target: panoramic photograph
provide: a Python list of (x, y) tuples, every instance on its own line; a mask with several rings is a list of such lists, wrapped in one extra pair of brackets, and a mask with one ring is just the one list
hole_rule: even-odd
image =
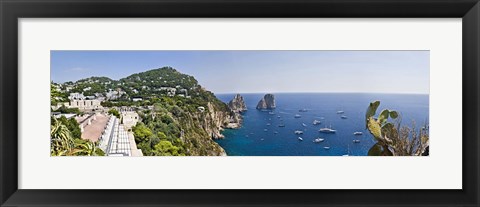
[(50, 69), (50, 156), (293, 156), (429, 156), (429, 118), (430, 52), (422, 50), (408, 51), (390, 51), (244, 50), (124, 51), (51, 51)]

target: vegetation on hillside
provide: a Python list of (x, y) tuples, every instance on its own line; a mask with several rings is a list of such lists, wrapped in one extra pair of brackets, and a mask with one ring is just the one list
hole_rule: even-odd
[[(92, 77), (73, 82), (61, 84), (63, 94), (54, 93), (55, 96), (68, 96), (67, 93), (75, 92), (82, 93), (86, 96), (95, 94), (105, 96), (112, 91), (126, 92), (118, 99), (102, 101), (101, 106), (108, 107), (136, 106), (141, 119), (132, 129), (138, 147), (144, 155), (151, 156), (213, 155), (224, 155), (224, 151), (211, 137), (218, 133), (219, 128), (225, 124), (224, 120), (233, 113), (226, 104), (217, 99), (213, 93), (204, 89), (193, 76), (183, 74), (170, 67), (156, 69), (130, 75), (117, 81), (104, 77)], [(62, 113), (73, 112), (67, 107), (60, 107), (57, 111)], [(120, 118), (119, 112), (112, 107), (108, 113)], [(132, 96), (142, 98), (140, 101), (131, 101)]]

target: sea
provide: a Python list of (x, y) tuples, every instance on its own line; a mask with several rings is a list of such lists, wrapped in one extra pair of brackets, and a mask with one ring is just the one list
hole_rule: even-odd
[[(265, 94), (242, 94), (248, 110), (243, 113), (243, 123), (240, 129), (227, 129), (223, 131), (225, 138), (216, 140), (219, 145), (224, 148), (228, 156), (342, 156), (346, 155), (353, 156), (367, 156), (369, 149), (375, 144), (375, 140), (365, 127), (365, 113), (369, 103), (376, 100), (380, 100), (380, 105), (377, 111), (377, 115), (384, 109), (395, 110), (400, 113), (402, 126), (406, 125), (411, 127), (414, 122), (417, 129), (428, 124), (429, 112), (429, 96), (418, 94), (378, 94), (356, 93), (275, 93), (276, 109), (272, 110), (257, 110), (256, 105)], [(227, 104), (236, 94), (215, 94), (218, 98)], [(328, 127), (337, 131), (333, 134), (320, 133), (319, 128)], [(317, 143), (312, 142), (317, 138), (321, 138), (325, 141)], [(303, 131), (303, 134), (298, 135), (293, 132), (297, 130)], [(313, 124), (314, 119), (320, 121), (318, 125)], [(353, 132), (362, 132), (362, 135), (354, 135)], [(299, 141), (298, 137), (302, 137), (303, 141)], [(360, 140), (357, 144), (352, 140)], [(296, 119), (295, 114), (301, 115)], [(340, 115), (338, 111), (344, 111)], [(283, 123), (284, 127), (278, 127)]]

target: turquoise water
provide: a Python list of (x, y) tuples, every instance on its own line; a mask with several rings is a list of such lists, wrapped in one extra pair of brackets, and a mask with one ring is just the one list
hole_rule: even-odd
[[(365, 112), (368, 105), (371, 101), (377, 100), (381, 101), (378, 113), (385, 108), (398, 111), (402, 118), (402, 125), (412, 125), (412, 120), (415, 120), (417, 128), (428, 122), (429, 112), (429, 95), (393, 94), (369, 94), (329, 93), (280, 93), (275, 95), (277, 108), (270, 113), (266, 111), (256, 110), (255, 107), (264, 94), (242, 94), (249, 110), (243, 114), (244, 119), (243, 126), (239, 129), (228, 129), (224, 131), (225, 138), (217, 141), (226, 151), (229, 156), (339, 156), (347, 154), (352, 156), (366, 156), (369, 149), (376, 142), (365, 127)], [(326, 126), (331, 127), (338, 131), (334, 134), (318, 133), (319, 129)], [(232, 99), (235, 94), (221, 94), (216, 96), (226, 103)], [(313, 143), (314, 139), (320, 137), (325, 140), (320, 143)], [(300, 130), (305, 133), (299, 135), (295, 135), (294, 130)], [(356, 131), (363, 132), (361, 136), (352, 135)], [(314, 120), (322, 121), (320, 125), (313, 125)], [(300, 114), (301, 118), (294, 118), (295, 114)], [(361, 141), (358, 143), (353, 143), (354, 138)], [(299, 112), (300, 109), (307, 109), (307, 112)], [(337, 114), (337, 111), (344, 111), (344, 114)], [(299, 141), (298, 137), (302, 137), (304, 141)], [(346, 116), (346, 119), (341, 119), (342, 115)], [(286, 127), (278, 127), (283, 123)], [(327, 151), (324, 147), (331, 147)]]

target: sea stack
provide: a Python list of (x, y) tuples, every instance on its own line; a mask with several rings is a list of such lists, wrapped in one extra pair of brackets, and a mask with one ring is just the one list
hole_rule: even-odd
[(256, 109), (274, 109), (276, 108), (275, 99), (274, 95), (272, 94), (266, 94), (259, 102), (257, 105)]
[(234, 98), (228, 103), (229, 108), (234, 112), (236, 113), (240, 113), (246, 111), (247, 109), (246, 105), (243, 98), (240, 94), (236, 94)]

